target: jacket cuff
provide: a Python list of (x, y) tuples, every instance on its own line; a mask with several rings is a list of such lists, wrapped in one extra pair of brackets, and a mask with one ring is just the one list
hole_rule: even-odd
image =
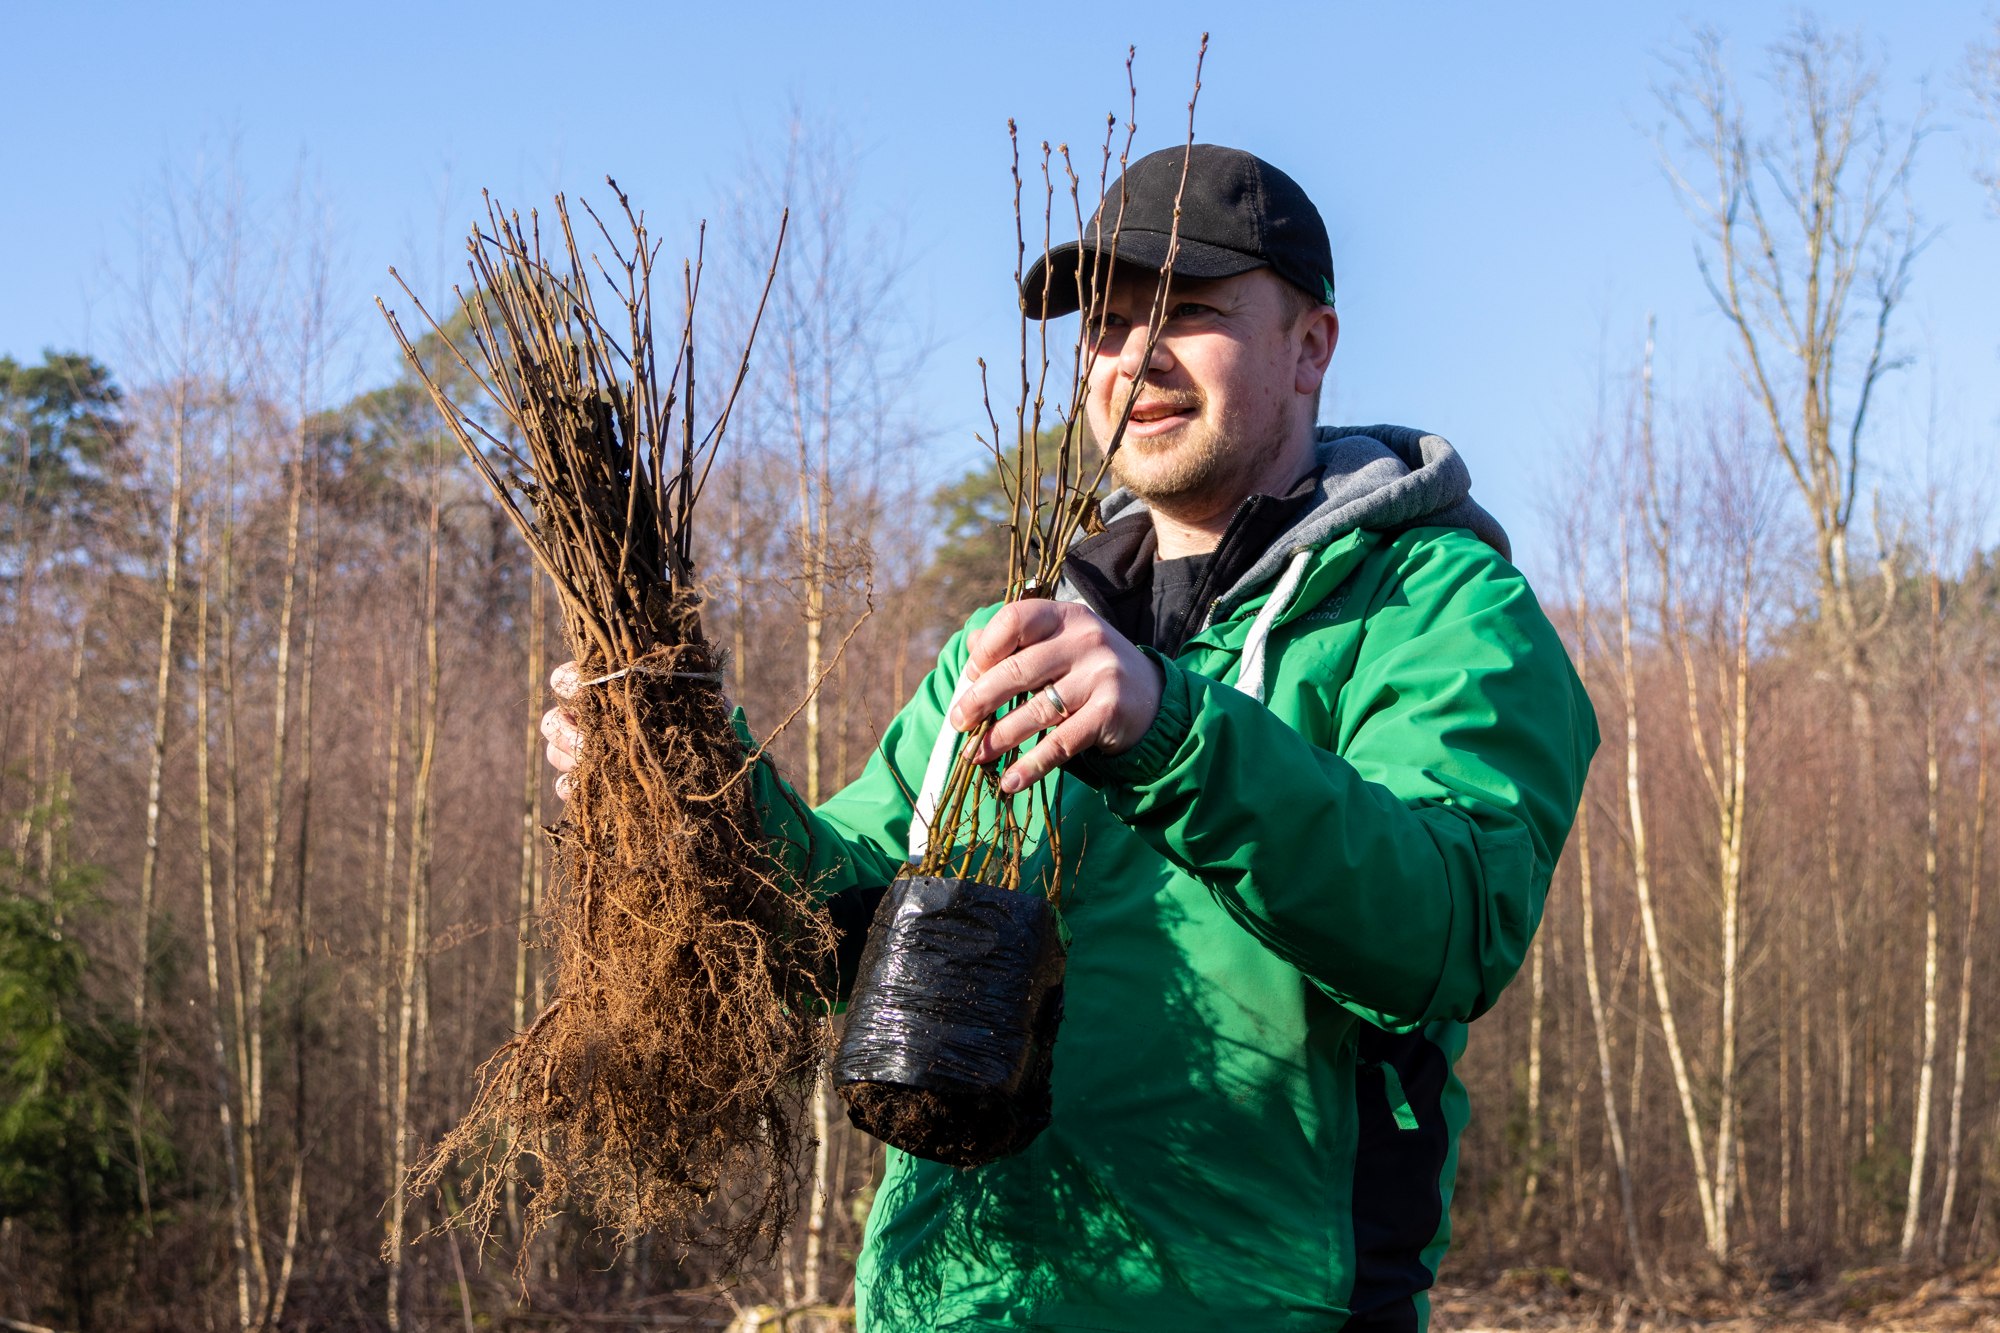
[(1192, 701), (1185, 671), (1150, 647), (1140, 646), (1140, 652), (1157, 665), (1163, 675), (1159, 706), (1152, 724), (1133, 747), (1114, 756), (1095, 750), (1087, 751), (1069, 762), (1063, 770), (1093, 788), (1139, 785), (1158, 779), (1167, 769), (1191, 731)]

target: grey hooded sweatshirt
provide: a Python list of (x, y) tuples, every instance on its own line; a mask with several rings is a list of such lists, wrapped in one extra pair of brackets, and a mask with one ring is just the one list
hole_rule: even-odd
[[(1362, 427), (1317, 427), (1315, 435), (1316, 474), (1286, 498), (1259, 496), (1246, 500), (1217, 549), (1221, 585), (1202, 589), (1202, 607), (1184, 628), (1190, 634), (1221, 619), (1276, 578), (1297, 551), (1316, 549), (1355, 529), (1396, 532), (1424, 525), (1464, 528), (1507, 558), (1511, 544), (1500, 524), (1470, 497), (1470, 474), (1455, 448), (1439, 436), (1404, 426), (1376, 425)], [(1103, 500), (1098, 514), (1108, 530), (1073, 546), (1059, 597), (1089, 604), (1129, 631), (1130, 620), (1111, 605), (1117, 595), (1147, 576), (1139, 566), (1151, 560), (1150, 525), (1133, 521), (1147, 510), (1143, 501), (1121, 487)], [(1284, 515), (1276, 532), (1271, 529), (1272, 510)]]

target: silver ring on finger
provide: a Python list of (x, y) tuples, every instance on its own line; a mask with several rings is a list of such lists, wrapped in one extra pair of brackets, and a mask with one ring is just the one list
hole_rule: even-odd
[(1043, 697), (1053, 710), (1058, 720), (1066, 718), (1070, 711), (1055, 685), (1051, 682), (1042, 692)]

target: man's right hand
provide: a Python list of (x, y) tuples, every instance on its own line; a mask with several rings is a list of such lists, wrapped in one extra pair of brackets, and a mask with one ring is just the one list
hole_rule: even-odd
[[(547, 742), (546, 759), (558, 771), (554, 789), (560, 799), (567, 801), (570, 793), (570, 775), (576, 764), (583, 737), (573, 717), (559, 705), (546, 710), (539, 727)], [(550, 687), (558, 698), (569, 699), (575, 696), (580, 680), (575, 661), (568, 661), (553, 669), (549, 679)]]

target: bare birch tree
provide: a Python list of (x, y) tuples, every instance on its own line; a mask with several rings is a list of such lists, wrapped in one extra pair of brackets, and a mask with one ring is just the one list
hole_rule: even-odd
[[(1842, 830), (1875, 817), (1878, 781), (1872, 645), (1890, 622), (1896, 591), (1894, 539), (1875, 533), (1879, 591), (1872, 609), (1856, 585), (1853, 528), (1864, 485), (1864, 451), (1877, 389), (1904, 362), (1889, 348), (1892, 328), (1926, 238), (1909, 193), (1910, 173), (1926, 131), (1924, 113), (1894, 129), (1886, 113), (1881, 65), (1855, 36), (1831, 35), (1803, 17), (1768, 53), (1768, 77), (1776, 99), (1775, 124), (1759, 124), (1737, 88), (1720, 36), (1703, 30), (1677, 60), (1657, 97), (1680, 141), (1659, 143), (1660, 157), (1698, 231), (1697, 267), (1732, 333), (1743, 383), (1769, 425), (1772, 445), (1794, 484), (1811, 526), (1817, 633), (1841, 680), (1853, 743), (1853, 789)], [(1856, 1000), (1845, 941), (1857, 930), (1871, 930), (1879, 865), (1870, 842), (1859, 846), (1859, 875), (1846, 874), (1847, 836), (1826, 841), (1832, 916), (1842, 955), (1835, 968), (1841, 1151), (1851, 1144), (1856, 1026), (1866, 1043), (1882, 1006)], [(1859, 1067), (1863, 1152), (1873, 1152), (1880, 1065), (1864, 1058)], [(1836, 1179), (1836, 1228), (1845, 1232), (1848, 1179), (1843, 1172)], [(1864, 972), (1861, 979), (1871, 991), (1881, 979)]]
[(148, 1036), (162, 806), (185, 529), (188, 519), (190, 454), (209, 385), (219, 308), (232, 300), (240, 247), (231, 182), (220, 194), (198, 187), (175, 187), (161, 205), (166, 237), (148, 234), (141, 240), (135, 326), (129, 338), (136, 361), (148, 368), (160, 389), (153, 396), (153, 429), (162, 437), (169, 456), (165, 532), (162, 539), (158, 633), (144, 815), (144, 847), (139, 876), (136, 920), (137, 952), (130, 1004), (139, 1045), (134, 1073), (132, 1123), (142, 1194), (146, 1195), (145, 1152), (137, 1149), (149, 1084)]
[(1963, 1141), (1962, 1137), (1976, 949), (1984, 874), (1984, 851), (1990, 774), (1989, 729), (1987, 714), (1988, 684), (1982, 671), (1978, 691), (1976, 775), (1966, 857), (1967, 906), (1960, 951), (1959, 1001), (1954, 1046), (1953, 1073), (1945, 1161), (1945, 1175), (1939, 1209), (1935, 1254), (1940, 1261), (1948, 1260), (1950, 1235), (1960, 1175)]
[(234, 1281), (239, 1329), (251, 1328), (258, 1294), (254, 1288), (252, 1253), (253, 1220), (247, 1196), (243, 1157), (243, 1139), (237, 1123), (236, 1065), (230, 1057), (226, 1021), (223, 956), (219, 915), (210, 759), (213, 733), (209, 640), (210, 600), (209, 533), (205, 517), (200, 544), (203, 559), (198, 584), (195, 636), (197, 746), (195, 788), (205, 972), (209, 1004), (208, 1021), (216, 1111), (228, 1181)]
[(1768, 420), (1774, 445), (1807, 508), (1815, 543), (1815, 583), (1821, 623), (1847, 683), (1858, 736), (1873, 737), (1867, 646), (1886, 624), (1894, 588), (1890, 551), (1881, 551), (1882, 603), (1871, 615), (1856, 595), (1850, 547), (1871, 405), (1882, 380), (1905, 363), (1889, 351), (1890, 329), (1926, 240), (1909, 193), (1910, 173), (1926, 129), (1924, 117), (1893, 131), (1883, 108), (1882, 68), (1857, 37), (1830, 35), (1806, 18), (1769, 50), (1770, 80), (1779, 100), (1779, 125), (1757, 127), (1735, 85), (1719, 34), (1701, 30), (1658, 97), (1684, 142), (1660, 145), (1662, 160), (1699, 230), (1697, 260), (1708, 290), (1736, 337), (1744, 384)]
[[(1672, 1002), (1666, 960), (1653, 894), (1654, 871), (1643, 796), (1639, 709), (1640, 685), (1636, 664), (1635, 594), (1633, 589), (1631, 515), (1621, 515), (1618, 572), (1621, 682), (1623, 686), (1626, 801), (1631, 868), (1639, 905), (1647, 968), (1688, 1144), (1707, 1246), (1719, 1256), (1726, 1247), (1726, 1232), (1718, 1210), (1702, 1124), (1695, 1103), (1693, 1084)], [(1647, 522), (1657, 499), (1653, 468), (1653, 341), (1650, 323), (1641, 381), (1638, 453), (1648, 481), (1634, 498), (1641, 511), (1639, 522)]]
[(1942, 630), (1941, 581), (1934, 535), (1927, 574), (1928, 606), (1926, 633), (1924, 708), (1925, 814), (1923, 845), (1925, 932), (1921, 1035), (1909, 1175), (1899, 1251), (1900, 1259), (1907, 1264), (1914, 1254), (1921, 1211), (1923, 1184), (1928, 1157), (1937, 1047), (1938, 1009), (1940, 800), (1939, 715), (1939, 649)]
[(418, 1031), (426, 965), (432, 848), (432, 797), (438, 735), (441, 676), (439, 621), (439, 573), (442, 507), (442, 439), (433, 442), (430, 463), (430, 502), (423, 561), (419, 658), (421, 675), (411, 726), (415, 768), (412, 778), (408, 860), (396, 994), (397, 1007), (390, 1130), (392, 1195), (388, 1216), (389, 1237), (385, 1252), (390, 1270), (384, 1311), (391, 1330), (403, 1328), (404, 1229), (412, 1141), (411, 1106), (423, 1035)]
[(291, 1167), (278, 1267), (262, 1321), (268, 1328), (281, 1325), (295, 1269), (306, 1202), (307, 1127), (304, 995), (308, 984), (307, 942), (313, 781), (313, 691), (318, 632), (319, 518), (318, 469), (313, 436), (315, 417), (323, 405), (325, 365), (330, 351), (328, 246), (322, 230), (306, 222), (297, 206), (286, 234), (302, 241), (287, 285), (297, 305), (288, 313), (285, 375), (288, 392), (273, 401), (288, 409), (290, 448), (273, 709), (273, 732), (260, 894), (263, 922), (271, 929), (280, 913), (277, 898), (278, 846), (285, 810), (294, 616), (299, 617), (297, 831), (293, 850), (290, 916), (292, 1082)]
[[(1613, 1069), (1609, 1009), (1604, 994), (1597, 948), (1596, 871), (1592, 845), (1591, 796), (1587, 791), (1577, 811), (1569, 860), (1577, 868), (1582, 956), (1596, 1075), (1619, 1200), (1620, 1221), (1630, 1261), (1642, 1289), (1651, 1289), (1652, 1271), (1639, 1234), (1632, 1171)], [(1570, 544), (1574, 552), (1570, 596), (1575, 636), (1573, 658), (1580, 682), (1588, 695), (1592, 678), (1591, 666), (1599, 646), (1594, 642), (1595, 616), (1591, 579), (1592, 557), (1596, 542), (1594, 497), (1599, 483), (1598, 466), (1604, 453), (1601, 404), (1600, 417), (1577, 481), (1580, 501), (1570, 507)], [(1569, 1130), (1575, 1152), (1582, 1136), (1580, 1117), (1574, 1117)]]
[[(1680, 565), (1687, 553), (1675, 548), (1690, 541), (1682, 519), (1661, 503), (1661, 486), (1653, 484), (1650, 533), (1659, 572), (1660, 630), (1680, 666), (1686, 729), (1704, 794), (1713, 810), (1715, 880), (1719, 937), (1714, 1202), (1716, 1229), (1709, 1241), (1717, 1258), (1727, 1255), (1738, 1155), (1740, 1000), (1744, 982), (1742, 948), (1746, 829), (1749, 817), (1749, 748), (1752, 639), (1765, 508), (1755, 464), (1742, 461), (1746, 433), (1739, 424), (1733, 432), (1718, 434), (1712, 425), (1709, 455), (1702, 461), (1701, 516), (1707, 529), (1698, 543), (1699, 562), (1723, 572), (1723, 581), (1706, 597), (1710, 605), (1692, 614)], [(1652, 428), (1647, 425), (1641, 450), (1649, 468), (1657, 466)], [(1711, 709), (1703, 678), (1712, 674), (1714, 702)], [(1699, 636), (1689, 622), (1697, 613), (1704, 623)]]

